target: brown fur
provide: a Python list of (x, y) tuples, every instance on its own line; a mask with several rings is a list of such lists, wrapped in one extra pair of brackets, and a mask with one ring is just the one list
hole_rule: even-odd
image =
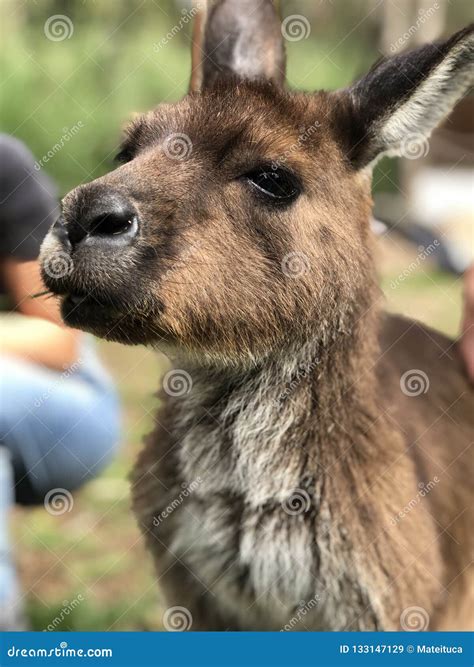
[[(347, 604), (351, 611), (342, 622), (322, 613), (313, 620), (305, 618), (304, 627), (319, 629), (399, 630), (400, 614), (409, 606), (420, 606), (430, 614), (430, 629), (470, 629), (472, 603), (466, 595), (472, 588), (471, 490), (472, 460), (467, 456), (473, 433), (471, 416), (467, 427), (467, 409), (473, 394), (462, 374), (456, 350), (448, 340), (416, 323), (391, 317), (386, 319), (381, 334), (381, 350), (374, 348), (371, 355), (361, 355), (369, 380), (350, 373), (343, 355), (332, 352), (323, 376), (324, 394), (319, 402), (317, 384), (313, 376), (301, 390), (315, 395), (313, 411), (306, 410), (292, 437), (298, 442), (297, 461), (302, 488), (306, 477), (313, 476), (322, 492), (317, 507), (303, 517), (313, 526), (316, 546), (327, 539), (332, 549), (347, 552), (350, 564), (357, 564), (358, 580), (353, 582), (351, 572), (338, 570), (331, 574), (339, 583), (340, 599), (329, 599), (330, 587), (318, 586), (322, 556), (315, 555), (314, 572), (315, 591), (321, 589), (320, 598), (328, 608)], [(196, 629), (279, 629), (267, 623), (264, 616), (254, 620), (252, 613), (255, 599), (250, 596), (244, 601), (247, 623), (222, 612), (217, 601), (188, 566), (173, 557), (172, 540), (179, 514), (187, 511), (186, 502), (157, 528), (153, 522), (188, 480), (180, 475), (177, 459), (180, 446), (180, 431), (176, 427), (176, 405), (172, 404), (160, 414), (157, 430), (151, 435), (134, 474), (135, 506), (170, 604), (185, 605), (193, 614)], [(404, 371), (416, 367), (430, 369), (430, 393), (408, 398), (400, 390), (399, 379)], [(421, 503), (395, 527), (392, 517), (416, 495), (420, 484), (438, 477), (441, 481)], [(232, 494), (220, 499), (223, 516), (237, 515), (236, 525), (245, 524), (246, 509), (242, 497)], [(259, 508), (260, 523), (276, 513), (282, 526), (287, 519), (277, 504)], [(236, 590), (228, 595), (241, 595), (246, 586), (237, 581)], [(286, 466), (292, 465), (287, 443), (283, 459)], [(380, 386), (370, 377), (373, 363)], [(200, 502), (213, 503), (206, 490)], [(205, 419), (209, 405), (195, 419)], [(346, 386), (341, 392), (341, 378), (345, 376)], [(219, 415), (219, 401), (211, 408)], [(329, 529), (322, 519), (330, 516)], [(356, 596), (351, 602), (344, 595)], [(344, 577), (349, 588), (345, 594)]]
[[(205, 33), (207, 58), (202, 88), (175, 105), (161, 105), (129, 126), (122, 152), (125, 164), (111, 173), (70, 193), (63, 202), (64, 222), (75, 267), (65, 278), (44, 274), (48, 286), (62, 296), (65, 321), (109, 339), (162, 347), (193, 384), (184, 396), (162, 395), (164, 405), (133, 476), (134, 508), (147, 539), (168, 604), (187, 607), (195, 629), (305, 629), (398, 630), (401, 616), (410, 606), (422, 607), (433, 630), (469, 628), (470, 482), (468, 447), (473, 440), (472, 394), (452, 341), (416, 323), (381, 314), (370, 228), (370, 175), (363, 158), (382, 150), (384, 118), (378, 115), (369, 131), (358, 114), (360, 90), (379, 89), (376, 70), (365, 85), (342, 92), (307, 94), (287, 92), (277, 85), (284, 62), (274, 22), (263, 23), (257, 44), (272, 44), (273, 61), (259, 59), (263, 79), (248, 80), (235, 69), (242, 60), (233, 31), (230, 44), (218, 39), (237, 9), (233, 0), (223, 0), (210, 16), (221, 16)], [(130, 203), (140, 224), (138, 235), (118, 253), (94, 228), (110, 193)], [(295, 201), (274, 204), (257, 192), (248, 176), (255, 168), (272, 164), (289, 171), (300, 186)], [(427, 79), (443, 53), (464, 76), (465, 62), (456, 49), (468, 33), (460, 35), (424, 58)], [(418, 369), (429, 376), (429, 389), (415, 397), (402, 390), (404, 373)], [(43, 249), (44, 266), (65, 241), (53, 230)], [(186, 140), (186, 156), (175, 160), (166, 144), (177, 133)], [(288, 511), (296, 490), (308, 503), (302, 512)], [(304, 265), (296, 276), (286, 265), (294, 254)], [(271, 6), (267, 0), (255, 2), (264, 17)], [(298, 605), (316, 599), (302, 619)], [(437, 482), (420, 501), (420, 485), (432, 484)], [(410, 90), (400, 92), (401, 100), (416, 93)]]

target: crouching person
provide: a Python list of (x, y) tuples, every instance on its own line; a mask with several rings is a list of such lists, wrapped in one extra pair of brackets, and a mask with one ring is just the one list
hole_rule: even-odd
[[(8, 136), (0, 135), (0, 346), (1, 364), (0, 385), (0, 630), (19, 628), (20, 595), (9, 545), (7, 525), (9, 507), (13, 501), (27, 505), (56, 503), (58, 494), (64, 497), (101, 472), (114, 456), (119, 438), (119, 406), (113, 384), (100, 362), (88, 337), (62, 325), (55, 299), (31, 298), (34, 294), (43, 291), (37, 259), (41, 243), (58, 212), (53, 185), (35, 166), (32, 156), (22, 143)], [(50, 267), (50, 271), (67, 271), (68, 267), (58, 257), (58, 263)]]

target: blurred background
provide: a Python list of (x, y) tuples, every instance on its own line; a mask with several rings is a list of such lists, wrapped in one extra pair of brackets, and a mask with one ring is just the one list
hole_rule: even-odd
[[(111, 169), (124, 123), (134, 112), (146, 110), (160, 102), (178, 100), (186, 91), (190, 75), (191, 3), (184, 0), (1, 0), (1, 130), (22, 139), (35, 154), (37, 165), (56, 180), (61, 196), (72, 187), (91, 180)], [(33, 629), (110, 630), (160, 629), (161, 625), (160, 598), (149, 559), (129, 507), (128, 475), (144, 434), (151, 430), (157, 400), (153, 397), (166, 361), (148, 349), (100, 342), (99, 351), (119, 386), (124, 408), (124, 446), (121, 455), (104, 474), (75, 495), (72, 511), (53, 517), (43, 509), (15, 510), (15, 544), (30, 625)], [(380, 161), (374, 174), (375, 226), (379, 234), (378, 259), (380, 277), (388, 308), (415, 317), (455, 337), (460, 323), (462, 286), (460, 274), (473, 256), (473, 222), (474, 104), (467, 97), (429, 142), (408, 142), (404, 159)], [(308, 90), (344, 87), (368, 69), (374, 61), (457, 30), (473, 20), (472, 2), (463, 0), (281, 0), (282, 15), (299, 15), (300, 31), (287, 41), (289, 83), (293, 87)]]

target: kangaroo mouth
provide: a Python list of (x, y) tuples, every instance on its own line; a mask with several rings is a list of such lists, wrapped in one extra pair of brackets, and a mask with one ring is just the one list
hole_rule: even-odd
[(157, 344), (161, 341), (166, 342), (168, 338), (167, 333), (160, 328), (157, 322), (157, 313), (151, 314), (132, 309), (129, 303), (125, 304), (116, 303), (105, 299), (101, 295), (72, 292), (61, 295), (61, 317), (68, 326), (85, 331), (106, 340), (128, 344)]
[(95, 294), (84, 294), (72, 292), (61, 296), (61, 314), (66, 324), (70, 326), (87, 330), (91, 328), (98, 329), (111, 325), (119, 319), (126, 317), (126, 313), (121, 310), (117, 306), (100, 299)]
[[(130, 344), (140, 344), (153, 343), (166, 337), (160, 326), (163, 306), (161, 302), (148, 286), (145, 264), (141, 256), (131, 250), (122, 252), (120, 256), (112, 255), (101, 247), (93, 249), (83, 246), (73, 250), (63, 244), (50, 232), (42, 249), (41, 268), (44, 285), (59, 298), (62, 319), (67, 326), (85, 331), (105, 339)], [(135, 270), (138, 265), (141, 271)]]

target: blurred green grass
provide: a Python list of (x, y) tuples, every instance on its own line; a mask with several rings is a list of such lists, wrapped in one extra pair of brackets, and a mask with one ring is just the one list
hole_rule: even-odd
[[(160, 41), (174, 25), (178, 25), (182, 14), (167, 3), (167, 11), (155, 12), (152, 22), (139, 3), (130, 15), (122, 16), (123, 11), (100, 11), (98, 7), (74, 20), (74, 31), (70, 38), (55, 42), (47, 39), (44, 33), (44, 21), (48, 16), (47, 3), (35, 21), (21, 19), (20, 26), (15, 3), (3, 0), (2, 11), (3, 28), (0, 55), (0, 71), (4, 74), (0, 83), (0, 94), (6, 102), (0, 106), (1, 131), (13, 134), (24, 141), (39, 161), (74, 126), (81, 122), (81, 128), (45, 165), (46, 170), (58, 183), (61, 195), (80, 183), (96, 178), (110, 169), (119, 144), (122, 128), (131, 114), (148, 110), (159, 103), (176, 101), (186, 92), (190, 73), (190, 23), (186, 25), (163, 46)], [(346, 85), (367, 68), (380, 54), (354, 39), (336, 50), (328, 35), (320, 39), (288, 44), (289, 85), (304, 89), (335, 88)], [(67, 16), (82, 3), (72, 2), (65, 4)]]
[(2, 51), (2, 71), (11, 72), (11, 76), (4, 80), (0, 89), (3, 99), (8, 99), (8, 104), (2, 106), (2, 130), (21, 138), (32, 150), (39, 161), (72, 128), (80, 122), (82, 128), (47, 162), (47, 171), (57, 181), (62, 195), (80, 182), (89, 181), (110, 170), (121, 136), (122, 127), (132, 113), (149, 109), (161, 101), (178, 99), (186, 90), (189, 70), (189, 56), (176, 43), (170, 42), (166, 50), (155, 52), (153, 46), (157, 39), (157, 32), (149, 26), (144, 26), (139, 44), (125, 39), (120, 49), (106, 41), (103, 28), (93, 26), (82, 32), (80, 27), (76, 27), (76, 39), (53, 43), (29, 29), (8, 40)]

